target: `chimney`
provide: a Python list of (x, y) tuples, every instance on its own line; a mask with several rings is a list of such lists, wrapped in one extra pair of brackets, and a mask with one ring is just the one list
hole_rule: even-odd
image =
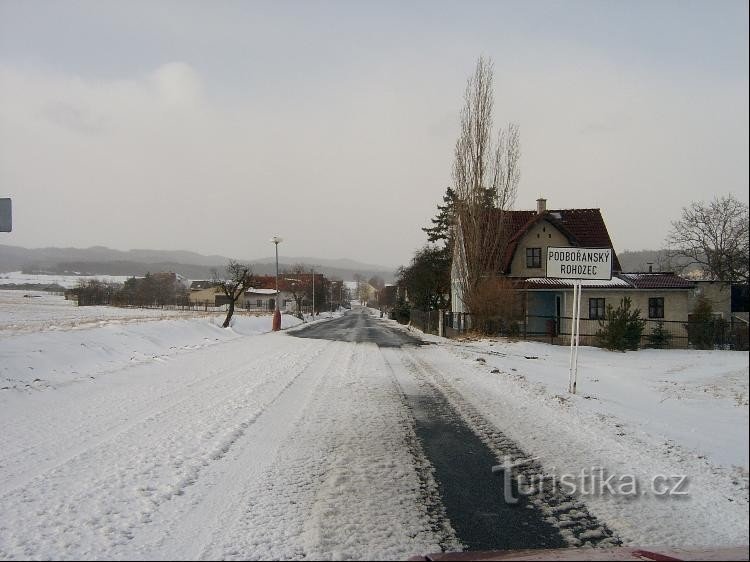
[(545, 213), (546, 211), (546, 199), (540, 197), (540, 198), (536, 200), (537, 202), (537, 214), (541, 215)]
[(648, 271), (649, 273), (653, 273), (653, 262), (647, 262), (648, 267)]

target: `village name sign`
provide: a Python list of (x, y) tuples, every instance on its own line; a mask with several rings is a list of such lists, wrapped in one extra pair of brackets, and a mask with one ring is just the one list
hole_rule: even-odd
[(548, 247), (547, 252), (547, 278), (573, 279), (608, 280), (612, 279), (612, 250), (608, 248), (566, 248)]
[(547, 260), (546, 277), (552, 278), (573, 280), (573, 297), (572, 310), (573, 316), (571, 324), (570, 344), (571, 348), (569, 371), (569, 392), (576, 394), (577, 385), (578, 354), (580, 331), (582, 280), (612, 280), (612, 248), (569, 248), (548, 247), (547, 252)]

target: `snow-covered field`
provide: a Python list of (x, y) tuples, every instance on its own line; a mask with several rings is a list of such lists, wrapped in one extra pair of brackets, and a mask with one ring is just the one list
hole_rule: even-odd
[(12, 272), (0, 273), (0, 286), (11, 284), (33, 284), (50, 285), (55, 284), (65, 288), (74, 288), (82, 281), (94, 279), (105, 282), (124, 283), (130, 276), (94, 275), (61, 275), (25, 274), (20, 271)]
[(73, 328), (84, 328), (122, 323), (175, 318), (199, 317), (203, 314), (199, 312), (186, 312), (157, 309), (123, 308), (100, 306), (77, 307), (76, 302), (66, 300), (61, 296), (39, 291), (0, 290), (0, 336), (15, 334), (45, 331), (64, 331)]
[[(231, 329), (218, 328), (223, 315), (200, 318), (132, 319), (85, 307), (86, 322), (77, 322), (63, 303), (28, 298), (18, 302), (15, 319), (0, 318), (0, 390), (0, 558), (399, 559), (453, 545), (450, 526), (435, 519), (425, 500), (434, 486), (415, 447), (414, 425), (401, 393), (406, 386), (429, 383), (440, 390), (481, 437), (489, 425), (511, 437), (551, 475), (575, 474), (599, 465), (612, 474), (633, 474), (645, 488), (655, 475), (688, 476), (686, 497), (587, 495), (580, 500), (628, 545), (722, 546), (748, 543), (748, 354), (735, 352), (643, 351), (618, 354), (591, 348), (581, 348), (578, 396), (567, 395), (567, 348), (527, 342), (438, 340), (423, 348), (381, 349), (373, 344), (293, 338), (287, 332), (269, 333), (270, 317), (237, 316)], [(571, 516), (549, 511), (550, 520), (563, 529)], [(284, 315), (285, 328), (300, 322)]]

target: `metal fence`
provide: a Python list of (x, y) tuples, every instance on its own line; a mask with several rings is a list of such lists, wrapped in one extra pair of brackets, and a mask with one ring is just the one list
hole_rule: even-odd
[(441, 313), (444, 314), (444, 311), (435, 310), (427, 311), (422, 311), (414, 309), (410, 309), (410, 324), (416, 327), (425, 333), (439, 335)]
[[(734, 317), (729, 321), (718, 318), (708, 322), (686, 321), (666, 321), (645, 319), (638, 347), (647, 348), (707, 348), (748, 350), (748, 323)], [(455, 337), (472, 332), (529, 340), (547, 341), (554, 344), (569, 344), (573, 319), (569, 317), (529, 316), (510, 321), (500, 318), (491, 318), (483, 321), (483, 325), (479, 326), (477, 321), (471, 314), (442, 311), (442, 336)], [(604, 323), (598, 320), (580, 319), (580, 344), (585, 345), (599, 345), (598, 334), (604, 329)], [(423, 312), (419, 311), (412, 311), (412, 324), (425, 332), (437, 334), (439, 329), (438, 311)]]

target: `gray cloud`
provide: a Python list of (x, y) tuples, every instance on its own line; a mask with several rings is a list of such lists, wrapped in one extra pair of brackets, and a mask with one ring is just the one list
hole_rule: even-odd
[[(707, 56), (688, 71), (676, 63), (665, 73), (668, 51), (653, 66), (621, 43), (608, 50), (572, 40), (556, 27), (525, 35), (522, 26), (497, 35), (490, 13), (474, 32), (435, 18), (433, 27), (420, 27), (412, 13), (396, 25), (375, 8), (367, 8), (369, 19), (349, 7), (325, 28), (325, 12), (287, 21), (268, 7), (217, 10), (209, 14), (179, 9), (174, 16), (158, 2), (152, 20), (121, 6), (97, 8), (100, 27), (87, 29), (100, 43), (101, 57), (87, 45), (58, 42), (60, 53), (44, 52), (39, 59), (24, 59), (19, 53), (41, 48), (42, 39), (28, 48), (10, 27), (0, 47), (0, 195), (14, 197), (14, 231), (1, 242), (31, 246), (56, 245), (166, 248), (253, 257), (270, 254), (269, 236), (278, 233), (286, 239), (281, 250), (288, 255), (348, 256), (382, 264), (402, 264), (425, 239), (420, 227), (427, 225), (450, 179), (451, 160), (465, 80), (481, 51), (496, 60), (496, 122), (518, 121), (522, 138), (522, 180), (517, 208), (533, 208), (536, 196), (545, 195), (552, 207), (601, 207), (617, 248), (657, 247), (682, 205), (729, 190), (747, 199), (748, 171), (748, 68), (710, 70)], [(64, 33), (50, 24), (48, 34)]]

